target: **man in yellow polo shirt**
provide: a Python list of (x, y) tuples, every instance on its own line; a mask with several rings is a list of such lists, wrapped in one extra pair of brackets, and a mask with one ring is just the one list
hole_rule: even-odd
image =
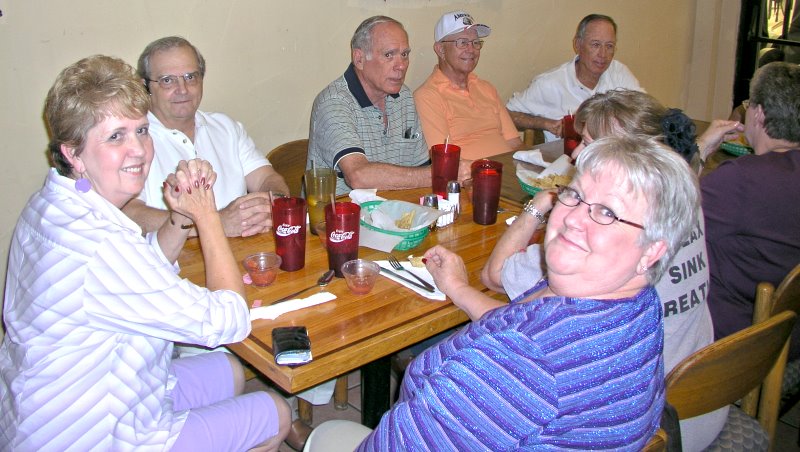
[(461, 146), (461, 159), (474, 159), (483, 158), (521, 148), (522, 144), (519, 134), (504, 104), (500, 99), (495, 88), (489, 82), (479, 79), (473, 72), (478, 63), (484, 38), (492, 32), (488, 26), (476, 23), (469, 13), (462, 11), (455, 11), (444, 14), (437, 23), (434, 31), (435, 42), (433, 47), (439, 62), (429, 77), (413, 94), (425, 137), (429, 146), (445, 141), (449, 136), (449, 143)]

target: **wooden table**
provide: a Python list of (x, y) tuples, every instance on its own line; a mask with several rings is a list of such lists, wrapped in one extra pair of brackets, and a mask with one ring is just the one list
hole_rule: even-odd
[[(252, 332), (244, 341), (227, 346), (234, 352), (285, 391), (294, 394), (362, 367), (363, 394), (362, 423), (373, 428), (389, 406), (389, 357), (396, 352), (467, 321), (467, 316), (449, 301), (431, 301), (386, 278), (380, 278), (375, 287), (368, 295), (351, 295), (343, 279), (335, 279), (326, 289), (337, 296), (336, 300), (310, 308), (285, 314), (272, 321), (254, 320)], [(411, 254), (419, 255), (436, 244), (442, 244), (463, 257), (469, 274), (470, 284), (500, 299), (505, 297), (488, 290), (479, 280), (480, 272), (500, 235), (506, 230), (505, 219), (518, 212), (519, 207), (502, 199), (500, 204), (508, 212), (499, 214), (497, 223), (489, 226), (476, 225), (472, 220), (471, 207), (466, 196), (462, 196), (462, 214), (454, 224), (433, 232), (416, 249), (394, 253), (399, 259)], [(307, 238), (305, 268), (294, 272), (280, 272), (272, 285), (264, 288), (247, 285), (246, 294), (248, 304), (259, 298), (265, 305), (303, 287), (312, 285), (328, 267), (326, 252), (317, 237), (308, 233)], [(276, 366), (272, 352), (271, 332), (274, 327), (291, 325), (307, 326), (312, 344), (313, 362), (295, 367)], [(197, 239), (190, 239), (180, 254), (181, 275), (200, 285), (205, 284), (203, 259)], [(230, 238), (230, 244), (237, 261), (257, 251), (275, 251), (272, 233), (246, 238)], [(383, 197), (417, 202), (420, 196), (431, 191), (423, 189), (380, 192)], [(374, 260), (385, 259), (387, 254), (361, 246), (358, 257)]]

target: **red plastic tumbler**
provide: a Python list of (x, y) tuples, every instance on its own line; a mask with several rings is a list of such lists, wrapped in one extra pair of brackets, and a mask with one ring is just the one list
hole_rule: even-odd
[(303, 268), (305, 261), (306, 227), (306, 201), (302, 198), (294, 197), (275, 198), (272, 207), (273, 230), (276, 246), (276, 253), (281, 257), (282, 261), (280, 268), (285, 271), (295, 271)]
[(497, 219), (497, 210), (499, 202), (503, 165), (499, 162), (485, 159), (481, 159), (473, 162), (471, 166), (471, 171), (473, 188), (472, 193), (473, 215), (473, 221), (478, 224), (487, 225), (494, 224)]
[(447, 199), (446, 185), (450, 180), (457, 180), (460, 157), (460, 147), (456, 145), (447, 143), (447, 145), (443, 144), (437, 144), (431, 147), (430, 151), (432, 163), (432, 192)]
[(581, 136), (575, 131), (574, 124), (574, 115), (567, 115), (562, 118), (562, 132), (564, 143), (564, 154), (571, 157), (573, 150), (580, 144)]
[(325, 207), (327, 246), (329, 269), (334, 270), (336, 277), (344, 278), (341, 268), (344, 263), (358, 258), (360, 218), (360, 205), (350, 202), (336, 202)]

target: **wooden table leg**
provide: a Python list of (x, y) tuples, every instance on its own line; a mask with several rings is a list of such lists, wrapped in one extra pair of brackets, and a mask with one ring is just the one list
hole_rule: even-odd
[(334, 405), (335, 409), (340, 410), (344, 410), (348, 409), (348, 379), (346, 374), (344, 376), (337, 378), (335, 386), (334, 395)]
[(378, 424), (382, 415), (389, 409), (390, 403), (390, 356), (386, 356), (363, 366), (361, 369), (362, 385), (362, 424), (370, 428), (374, 429)]
[(309, 402), (305, 400), (298, 397), (297, 399), (298, 413), (298, 418), (308, 425), (312, 425), (313, 419), (313, 405)]

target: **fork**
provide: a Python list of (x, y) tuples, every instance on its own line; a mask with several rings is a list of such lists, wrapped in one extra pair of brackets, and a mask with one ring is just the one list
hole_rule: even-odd
[(388, 257), (388, 261), (392, 267), (396, 270), (402, 270), (408, 273), (421, 283), (424, 286), (429, 290), (432, 291), (436, 290), (436, 288), (426, 281), (418, 276), (414, 273), (402, 266), (402, 264), (393, 255), (389, 254)]

